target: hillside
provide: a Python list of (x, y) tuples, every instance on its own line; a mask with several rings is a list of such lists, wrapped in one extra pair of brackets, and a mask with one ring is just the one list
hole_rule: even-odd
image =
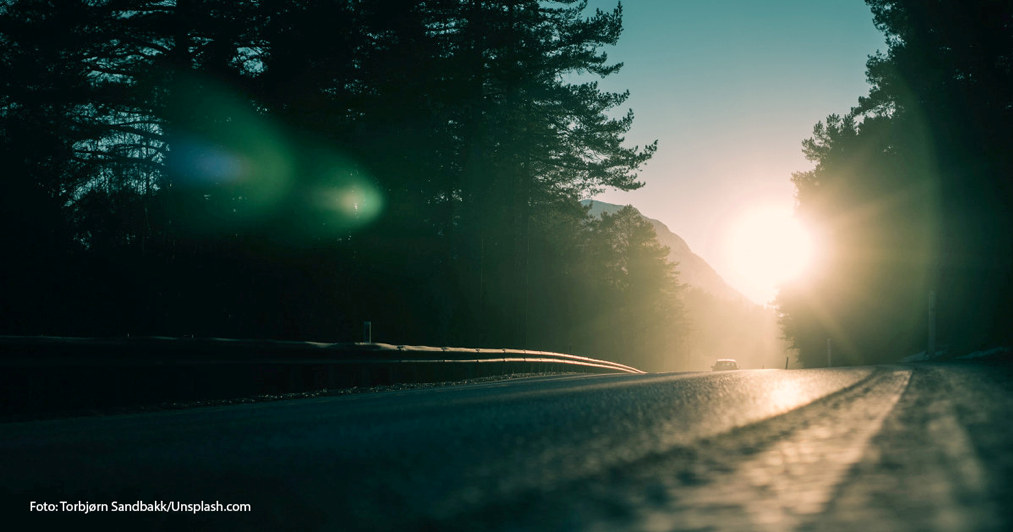
[[(746, 300), (743, 295), (728, 285), (720, 275), (701, 257), (693, 252), (683, 238), (673, 232), (662, 222), (645, 216), (655, 229), (659, 243), (670, 248), (669, 260), (678, 263), (679, 277), (682, 282), (702, 290), (719, 298), (734, 301)], [(593, 200), (582, 200), (582, 205), (590, 205), (590, 214), (596, 218), (603, 213), (613, 214), (624, 206)]]

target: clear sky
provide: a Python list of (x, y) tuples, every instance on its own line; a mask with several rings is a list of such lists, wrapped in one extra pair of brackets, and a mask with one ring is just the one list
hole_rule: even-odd
[[(627, 143), (643, 145), (658, 139), (659, 151), (640, 173), (644, 188), (628, 193), (609, 191), (594, 199), (619, 204), (632, 204), (648, 217), (660, 220), (681, 237), (731, 284), (754, 300), (767, 297), (736, 278), (734, 259), (725, 245), (739, 218), (748, 208), (759, 206), (789, 209), (794, 205), (791, 172), (812, 168), (801, 154), (801, 141), (811, 135), (813, 125), (832, 113), (845, 114), (869, 88), (864, 75), (867, 56), (885, 48), (884, 37), (873, 25), (871, 12), (862, 0), (624, 0), (624, 30), (618, 45), (607, 50), (611, 61), (625, 63), (622, 70), (600, 82), (605, 90), (630, 90), (626, 108), (633, 108), (636, 118)], [(591, 0), (590, 8), (614, 9), (616, 0)]]

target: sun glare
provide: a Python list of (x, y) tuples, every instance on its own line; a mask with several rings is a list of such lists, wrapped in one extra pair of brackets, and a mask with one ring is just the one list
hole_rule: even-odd
[(793, 215), (790, 208), (765, 206), (748, 209), (733, 222), (726, 243), (726, 253), (732, 276), (731, 283), (748, 297), (760, 303), (770, 303), (775, 296), (779, 285), (787, 281), (801, 277), (808, 271), (813, 260), (814, 246), (810, 234)]

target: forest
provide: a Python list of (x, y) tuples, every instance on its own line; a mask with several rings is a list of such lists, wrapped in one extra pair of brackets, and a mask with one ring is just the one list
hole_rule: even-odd
[(580, 353), (661, 368), (684, 331), (679, 279), (648, 223), (631, 209), (592, 220), (578, 201), (606, 187), (627, 190), (642, 186), (635, 175), (657, 146), (628, 147), (623, 143), (634, 117), (620, 109), (628, 94), (605, 92), (594, 81), (619, 71), (603, 52), (621, 33), (621, 10), (587, 12), (585, 1), (393, 0), (385, 1), (79, 0), (58, 3), (22, 0), (0, 6), (0, 147), (3, 207), (2, 326), (4, 334), (108, 336), (144, 335), (360, 341), (363, 321), (372, 322), (375, 340), (394, 343), (532, 348)]
[[(689, 351), (708, 358), (730, 355), (709, 351), (735, 324), (729, 306), (687, 288), (646, 220), (631, 208), (592, 219), (579, 201), (607, 189), (632, 190), (645, 185), (636, 176), (659, 147), (625, 143), (635, 116), (623, 107), (629, 93), (604, 91), (597, 81), (621, 70), (605, 53), (622, 34), (622, 8), (590, 11), (585, 0), (65, 0), (16, 0), (0, 4), (0, 237), (5, 259), (0, 262), (0, 334), (75, 336), (182, 336), (359, 342), (364, 321), (373, 323), (374, 340), (398, 344), (527, 348), (595, 356), (651, 370), (684, 369)], [(1009, 342), (1013, 296), (1011, 232), (1012, 7), (1005, 2), (869, 0), (876, 25), (887, 35), (888, 50), (868, 59), (870, 90), (849, 113), (829, 115), (802, 145), (814, 168), (795, 173), (798, 215), (822, 232), (831, 249), (819, 274), (782, 288), (777, 304), (783, 331), (804, 366), (823, 366), (828, 340), (835, 348), (835, 365), (889, 361), (926, 349), (926, 337), (935, 334), (934, 349), (960, 351)], [(700, 324), (724, 322), (720, 332)]]
[(887, 50), (870, 57), (866, 66), (870, 89), (847, 114), (832, 114), (814, 127), (813, 136), (803, 142), (803, 152), (815, 167), (793, 174), (799, 215), (822, 232), (831, 249), (818, 275), (782, 288), (779, 300), (782, 325), (805, 366), (825, 365), (828, 341), (839, 363), (856, 364), (896, 360), (908, 354), (923, 352), (957, 355), (991, 347), (1010, 345), (1013, 322), (1013, 81), (1013, 6), (1010, 2), (931, 0), (868, 0), (877, 27), (886, 35)]

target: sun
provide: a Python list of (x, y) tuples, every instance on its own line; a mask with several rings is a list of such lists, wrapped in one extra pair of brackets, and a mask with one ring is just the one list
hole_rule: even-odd
[(778, 286), (787, 281), (799, 278), (810, 270), (814, 257), (814, 243), (809, 231), (794, 217), (789, 207), (758, 206), (746, 209), (732, 222), (725, 242), (726, 260), (731, 270), (731, 283), (750, 299), (762, 304), (769, 304), (776, 295)]

